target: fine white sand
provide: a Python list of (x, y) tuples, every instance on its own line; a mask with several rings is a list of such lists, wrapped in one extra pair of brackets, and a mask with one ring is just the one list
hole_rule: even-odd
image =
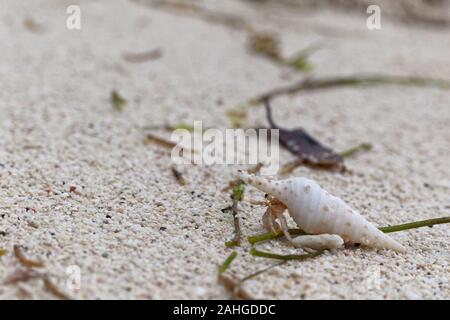
[[(229, 294), (217, 281), (217, 267), (231, 251), (223, 245), (234, 234), (231, 214), (219, 211), (230, 204), (229, 193), (221, 191), (236, 172), (237, 166), (186, 166), (180, 168), (189, 184), (181, 187), (172, 176), (167, 149), (143, 143), (144, 127), (202, 120), (205, 126), (223, 128), (231, 125), (225, 112), (263, 91), (299, 80), (304, 76), (247, 52), (245, 30), (201, 19), (193, 14), (157, 10), (141, 1), (23, 1), (5, 0), (0, 4), (0, 248), (7, 252), (0, 260), (0, 278), (2, 282), (21, 267), (13, 253), (13, 245), (23, 245), (26, 257), (41, 260), (55, 285), (75, 299), (229, 298)], [(330, 90), (274, 99), (273, 111), (276, 122), (286, 127), (301, 126), (336, 150), (343, 150), (365, 141), (374, 144), (373, 150), (345, 161), (352, 175), (298, 168), (292, 175), (311, 177), (332, 193), (344, 199), (376, 225), (381, 226), (450, 215), (450, 91), (429, 88), (384, 86)], [(382, 30), (368, 31), (364, 13), (327, 9), (316, 11), (272, 6), (259, 8), (239, 1), (200, 1), (211, 10), (236, 14), (257, 30), (278, 32), (286, 57), (316, 42), (324, 47), (310, 57), (317, 76), (335, 76), (366, 72), (450, 78), (450, 29), (404, 24), (394, 18), (382, 20)], [(448, 224), (392, 234), (409, 250), (404, 254), (360, 248), (338, 251), (304, 262), (291, 261), (245, 283), (245, 289), (256, 298), (297, 299), (449, 299), (450, 249)], [(38, 279), (17, 284), (0, 286), (0, 298), (53, 298)], [(245, 241), (229, 273), (239, 278), (275, 262), (250, 256)], [(240, 215), (244, 237), (263, 232), (261, 218), (264, 208), (253, 208), (245, 200)], [(123, 60), (123, 52), (141, 52), (161, 47), (162, 58), (137, 65)], [(65, 28), (67, 5), (77, 2), (82, 8), (82, 30), (70, 31)], [(114, 88), (129, 101), (122, 113), (114, 111), (108, 98)], [(79, 266), (81, 273), (80, 290), (67, 288), (69, 266)], [(261, 245), (263, 250), (288, 253), (299, 252), (281, 240)], [(252, 108), (247, 125), (265, 126), (263, 108)], [(263, 195), (249, 187), (245, 199), (261, 199)], [(280, 155), (283, 163), (295, 158), (284, 150)], [(160, 130), (159, 135), (169, 138), (169, 133)]]

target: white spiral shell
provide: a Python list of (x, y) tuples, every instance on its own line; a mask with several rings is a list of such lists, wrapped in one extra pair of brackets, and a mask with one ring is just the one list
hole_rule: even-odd
[(365, 218), (339, 198), (331, 195), (319, 186), (315, 181), (300, 177), (296, 177), (277, 181), (251, 175), (245, 173), (241, 173), (241, 179), (246, 183), (252, 185), (262, 191), (280, 200), (288, 209), (291, 216), (300, 228), (309, 233), (314, 234), (336, 234), (343, 238), (346, 243), (359, 243), (371, 247), (382, 249), (392, 249), (399, 252), (404, 252), (405, 248), (396, 241), (381, 231), (365, 219)]

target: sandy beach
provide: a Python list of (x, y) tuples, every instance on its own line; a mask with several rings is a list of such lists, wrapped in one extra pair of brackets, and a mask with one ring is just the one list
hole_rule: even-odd
[[(35, 270), (46, 275), (57, 288), (73, 299), (228, 299), (234, 296), (217, 281), (217, 267), (233, 250), (223, 244), (233, 237), (233, 215), (220, 210), (230, 205), (230, 192), (221, 191), (243, 166), (223, 165), (186, 165), (178, 167), (187, 183), (180, 186), (171, 171), (170, 152), (164, 147), (143, 142), (149, 127), (202, 121), (205, 127), (224, 128), (232, 126), (226, 113), (254, 97), (275, 88), (286, 86), (308, 77), (331, 77), (370, 73), (450, 79), (450, 26), (406, 23), (395, 14), (383, 15), (381, 30), (367, 30), (365, 11), (325, 8), (294, 7), (272, 4), (259, 5), (253, 1), (194, 1), (195, 5), (216, 16), (199, 15), (197, 10), (152, 5), (153, 1), (63, 1), (59, 0), (23, 1), (5, 0), (0, 8), (0, 229), (0, 299), (56, 299), (40, 277), (12, 283), (7, 281), (23, 268), (14, 253), (14, 245), (21, 246), (24, 256), (44, 264)], [(450, 91), (434, 87), (383, 85), (364, 87), (347, 87), (280, 96), (272, 100), (273, 118), (285, 128), (302, 127), (336, 152), (369, 142), (373, 148), (345, 160), (348, 174), (299, 166), (290, 175), (312, 178), (334, 195), (339, 196), (378, 227), (450, 215)], [(391, 234), (408, 249), (404, 254), (361, 247), (338, 250), (304, 261), (290, 261), (242, 284), (253, 298), (268, 299), (450, 299), (450, 224), (444, 224)], [(264, 208), (251, 205), (249, 199), (262, 200), (264, 194), (248, 186), (239, 213), (243, 237), (238, 256), (226, 273), (240, 279), (277, 261), (250, 256), (246, 237), (265, 232), (261, 220)], [(314, 71), (307, 73), (277, 64), (248, 50), (249, 30), (274, 33), (279, 39), (283, 55), (287, 57), (314, 44), (321, 47), (307, 58)], [(284, 240), (262, 243), (258, 248), (265, 251), (294, 254), (300, 252)], [(67, 7), (75, 2), (81, 9), (81, 30), (66, 29)], [(263, 107), (249, 107), (245, 126), (267, 127)], [(111, 104), (110, 95), (114, 89), (127, 101), (120, 113)], [(156, 49), (156, 54), (137, 63), (123, 57)], [(282, 165), (296, 158), (283, 148), (279, 153)], [(79, 271), (79, 289), (68, 286), (75, 269)], [(170, 131), (159, 129), (150, 131), (168, 140)], [(217, 16), (229, 18), (217, 22)]]

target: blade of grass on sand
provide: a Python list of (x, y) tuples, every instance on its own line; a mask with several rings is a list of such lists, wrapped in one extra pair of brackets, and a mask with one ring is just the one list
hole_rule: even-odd
[(127, 102), (116, 90), (112, 90), (114, 91), (111, 91), (110, 100), (112, 105), (115, 111), (122, 112), (127, 104)]
[[(385, 233), (389, 233), (396, 232), (418, 228), (425, 227), (429, 227), (435, 225), (441, 224), (450, 223), (450, 217), (443, 217), (437, 218), (424, 220), (392, 226), (380, 227), (379, 229)], [(279, 231), (280, 232), (269, 232), (264, 234), (253, 236), (248, 238), (249, 243), (253, 245), (257, 243), (283, 237), (283, 232)], [(289, 233), (292, 235), (303, 235), (308, 234), (300, 229), (296, 228), (294, 229), (289, 229)]]
[(280, 266), (288, 262), (285, 260), (278, 263), (276, 263), (268, 267), (261, 270), (259, 270), (243, 278), (239, 281), (239, 284), (241, 284), (246, 281), (258, 276), (259, 275), (268, 271), (278, 266)]
[(450, 80), (411, 76), (399, 76), (379, 74), (358, 74), (341, 77), (315, 78), (316, 79), (308, 78), (292, 85), (276, 88), (262, 94), (250, 100), (249, 105), (258, 105), (262, 103), (266, 100), (271, 99), (283, 95), (290, 95), (306, 91), (310, 91), (343, 87), (366, 87), (380, 85), (394, 85), (420, 87), (433, 87), (445, 90), (450, 90)]
[(298, 260), (302, 261), (311, 258), (315, 257), (323, 253), (325, 251), (320, 251), (312, 253), (304, 254), (300, 255), (290, 254), (284, 255), (267, 252), (258, 250), (256, 248), (252, 247), (250, 249), (250, 255), (260, 257), (272, 259), (285, 260)]
[(238, 255), (236, 251), (233, 251), (225, 260), (219, 267), (219, 273), (222, 273), (226, 271), (229, 267), (233, 261), (237, 256)]

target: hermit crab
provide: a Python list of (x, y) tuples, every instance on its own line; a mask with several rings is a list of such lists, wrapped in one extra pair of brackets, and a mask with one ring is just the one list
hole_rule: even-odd
[[(253, 186), (267, 194), (266, 201), (270, 204), (263, 218), (263, 225), (270, 230), (281, 229), (288, 240), (297, 246), (308, 247), (314, 249), (332, 249), (341, 246), (344, 242), (348, 244), (360, 244), (379, 249), (391, 249), (402, 253), (406, 249), (399, 243), (381, 231), (348, 205), (341, 199), (330, 194), (318, 185), (315, 181), (301, 177), (296, 177), (283, 180), (275, 180), (248, 174), (240, 171), (240, 177), (243, 182)], [(286, 209), (299, 227), (309, 234), (321, 236), (303, 236), (292, 239), (288, 231), (287, 223), (283, 214)], [(276, 221), (280, 222), (281, 226)]]

